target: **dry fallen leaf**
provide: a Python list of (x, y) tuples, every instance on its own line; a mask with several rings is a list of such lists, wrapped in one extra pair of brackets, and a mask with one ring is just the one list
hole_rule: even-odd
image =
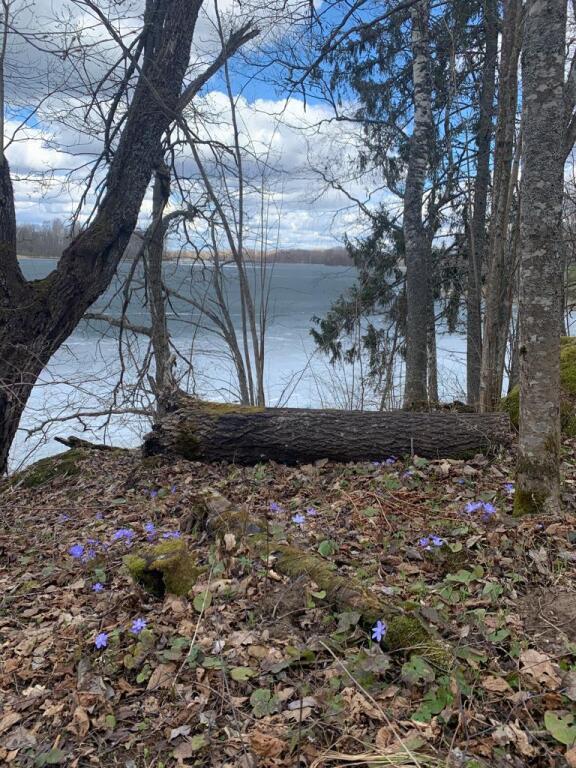
[(557, 665), (553, 664), (549, 656), (534, 649), (528, 649), (521, 652), (520, 659), (522, 666), (520, 671), (548, 688), (554, 690), (560, 687), (561, 681)]
[(160, 664), (153, 672), (148, 681), (147, 690), (152, 690), (158, 688), (169, 688), (172, 684), (175, 671), (175, 665), (171, 664)]
[(79, 706), (75, 710), (73, 716), (73, 722), (75, 726), (76, 731), (79, 737), (83, 739), (89, 731), (90, 727), (90, 721), (86, 710)]
[(497, 692), (501, 693), (510, 690), (510, 686), (504, 678), (495, 676), (488, 676), (482, 680), (482, 687), (491, 692)]
[(567, 764), (568, 764), (569, 768), (576, 768), (576, 747), (573, 747), (567, 751), (565, 756)]
[(288, 749), (288, 745), (286, 741), (272, 735), (264, 733), (260, 731), (254, 731), (249, 735), (251, 748), (254, 753), (263, 758), (267, 759), (276, 758), (284, 751)]
[(21, 720), (21, 715), (16, 712), (9, 712), (0, 719), (0, 735), (5, 732), (9, 730), (10, 728)]

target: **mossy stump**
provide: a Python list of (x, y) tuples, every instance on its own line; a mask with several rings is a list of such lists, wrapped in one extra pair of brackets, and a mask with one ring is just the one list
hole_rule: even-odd
[(88, 455), (84, 449), (74, 448), (56, 455), (47, 457), (36, 462), (29, 467), (9, 477), (0, 489), (0, 493), (5, 489), (17, 486), (25, 488), (34, 488), (43, 486), (59, 477), (71, 477), (80, 474), (80, 463)]
[(124, 563), (133, 579), (138, 584), (147, 592), (160, 599), (164, 597), (167, 592), (173, 594), (181, 596), (187, 595), (194, 585), (199, 575), (204, 570), (197, 566), (193, 555), (188, 550), (185, 542), (180, 539), (170, 539), (125, 556)]

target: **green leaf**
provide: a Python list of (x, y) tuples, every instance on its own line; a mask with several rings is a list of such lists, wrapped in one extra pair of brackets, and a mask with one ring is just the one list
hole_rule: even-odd
[(206, 669), (222, 669), (224, 665), (223, 661), (219, 657), (213, 656), (207, 656), (202, 662), (201, 666)]
[(197, 734), (190, 738), (188, 741), (190, 748), (194, 751), (198, 751), (208, 746), (209, 743), (205, 735), (201, 734)]
[(401, 673), (402, 679), (411, 684), (415, 685), (421, 683), (426, 683), (433, 682), (435, 678), (435, 673), (431, 666), (421, 657), (416, 655), (412, 655), (409, 661), (403, 664)]
[(208, 609), (211, 604), (212, 600), (212, 596), (211, 591), (207, 590), (203, 592), (196, 595), (193, 601), (193, 605), (195, 610), (199, 613)]
[(323, 540), (318, 547), (318, 552), (324, 557), (328, 557), (332, 555), (336, 552), (338, 548), (336, 543), (331, 540)]
[(255, 671), (248, 667), (235, 667), (230, 670), (230, 675), (232, 679), (238, 682), (244, 682), (253, 677), (257, 674)]
[(109, 715), (106, 715), (105, 720), (106, 728), (113, 731), (116, 726), (116, 721), (117, 723), (115, 716), (111, 714), (107, 714)]
[(554, 738), (559, 742), (567, 746), (573, 746), (576, 742), (576, 725), (574, 721), (574, 714), (568, 713), (562, 716), (552, 711), (546, 711), (544, 717), (545, 727)]
[(42, 767), (48, 765), (57, 765), (65, 762), (67, 758), (67, 754), (61, 750), (57, 749), (52, 749), (47, 752), (42, 753), (36, 757), (35, 764), (41, 768)]
[(351, 611), (338, 614), (339, 623), (336, 632), (349, 632), (351, 628), (355, 627), (358, 623), (361, 617), (360, 613), (355, 611)]
[(257, 689), (252, 694), (250, 698), (250, 703), (252, 707), (254, 716), (257, 718), (261, 718), (277, 711), (279, 707), (279, 699), (274, 695), (272, 695), (269, 689)]

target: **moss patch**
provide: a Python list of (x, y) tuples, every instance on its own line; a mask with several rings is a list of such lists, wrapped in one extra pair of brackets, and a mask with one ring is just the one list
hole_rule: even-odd
[[(568, 437), (576, 437), (576, 338), (564, 336), (561, 340), (560, 367), (561, 391), (561, 425), (562, 433)], [(501, 402), (501, 409), (508, 413), (514, 427), (519, 428), (519, 387), (515, 386)]]
[(184, 541), (180, 539), (171, 539), (160, 543), (124, 557), (124, 563), (133, 579), (138, 584), (149, 593), (159, 598), (163, 598), (166, 592), (178, 595), (186, 595), (193, 587), (199, 575), (204, 569), (198, 567), (193, 556), (188, 550)]
[(40, 460), (28, 468), (10, 477), (8, 481), (8, 486), (21, 486), (25, 488), (35, 488), (46, 484), (58, 477), (70, 477), (80, 474), (80, 464), (82, 460), (86, 456), (86, 452), (81, 449), (73, 448), (63, 453)]

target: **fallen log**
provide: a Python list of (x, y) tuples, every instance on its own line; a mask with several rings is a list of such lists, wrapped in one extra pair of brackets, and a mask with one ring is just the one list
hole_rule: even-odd
[(253, 464), (268, 460), (289, 464), (306, 463), (323, 458), (340, 462), (380, 460), (393, 456), (416, 455), (427, 458), (466, 458), (480, 452), (487, 452), (511, 440), (509, 416), (502, 413), (478, 414), (447, 411), (424, 412), (396, 411), (381, 412), (249, 407), (237, 405), (208, 403), (180, 395), (166, 410), (145, 438), (143, 449), (145, 455), (171, 454), (198, 461), (227, 461), (243, 464)]

